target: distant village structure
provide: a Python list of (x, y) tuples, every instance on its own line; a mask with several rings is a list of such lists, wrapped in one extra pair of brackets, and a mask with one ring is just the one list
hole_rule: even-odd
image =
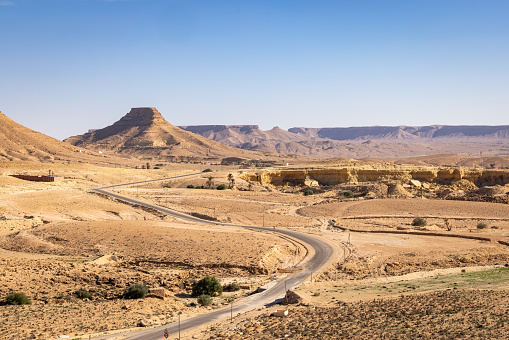
[(62, 176), (55, 176), (53, 172), (53, 171), (50, 170), (48, 175), (36, 176), (38, 175), (11, 175), (9, 176), (24, 180), (40, 182), (58, 182), (63, 180), (65, 178)]

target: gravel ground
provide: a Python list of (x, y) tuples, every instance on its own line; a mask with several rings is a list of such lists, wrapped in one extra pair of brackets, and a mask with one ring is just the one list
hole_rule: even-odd
[(213, 331), (209, 339), (329, 339), (509, 339), (509, 295), (507, 291), (461, 290), (448, 290), (432, 293), (401, 296), (400, 298), (371, 300), (367, 302), (349, 303), (338, 303), (338, 307), (299, 307), (290, 309), (288, 317), (273, 317), (267, 313), (252, 319), (243, 320), (234, 327)]

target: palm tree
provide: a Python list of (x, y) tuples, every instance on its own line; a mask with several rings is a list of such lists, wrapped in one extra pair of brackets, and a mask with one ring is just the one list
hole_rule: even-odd
[(228, 177), (229, 185), (229, 189), (233, 189), (235, 180), (234, 179), (232, 174), (231, 173), (226, 177)]
[(207, 180), (206, 184), (209, 189), (213, 186), (213, 181), (214, 177), (210, 176), (206, 178), (208, 179)]

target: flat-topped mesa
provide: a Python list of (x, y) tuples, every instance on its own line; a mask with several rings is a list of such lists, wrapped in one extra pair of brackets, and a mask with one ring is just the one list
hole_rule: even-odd
[(140, 126), (163, 125), (172, 125), (165, 120), (157, 109), (153, 107), (142, 107), (138, 108), (132, 108), (128, 114), (127, 114), (113, 125), (132, 126)]

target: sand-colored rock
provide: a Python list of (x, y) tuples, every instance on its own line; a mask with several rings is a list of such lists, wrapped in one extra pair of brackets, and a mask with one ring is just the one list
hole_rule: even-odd
[(347, 168), (305, 169), (275, 170), (252, 172), (246, 171), (239, 176), (247, 180), (258, 182), (264, 185), (282, 186), (287, 184), (294, 185), (305, 185), (306, 181), (313, 180), (317, 181), (321, 185), (330, 186), (345, 183), (352, 183), (384, 181), (393, 180), (408, 180), (423, 181), (431, 183), (450, 184), (463, 180), (480, 185), (493, 185), (497, 184), (504, 185), (509, 183), (509, 171), (501, 170), (452, 169), (444, 169), (434, 168), (422, 169), (409, 167), (408, 169), (376, 169), (378, 168), (366, 169)]
[(180, 129), (166, 121), (156, 108), (150, 107), (131, 108), (131, 111), (112, 125), (107, 127), (89, 132), (85, 134), (67, 138), (64, 142), (81, 147), (85, 147), (96, 150), (109, 150), (121, 154), (139, 157), (144, 159), (187, 160), (195, 160), (212, 159), (219, 160), (226, 157), (235, 157), (261, 159), (261, 154), (224, 145), (191, 132)]

